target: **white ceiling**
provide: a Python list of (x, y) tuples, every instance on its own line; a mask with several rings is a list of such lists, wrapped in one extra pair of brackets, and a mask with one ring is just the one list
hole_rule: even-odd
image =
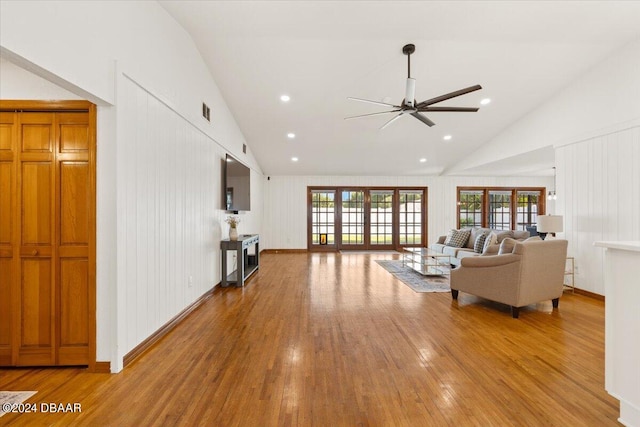
[[(537, 1), (287, 1), (159, 1), (162, 6), (191, 34), (265, 175), (415, 175), (438, 174), (451, 167), (559, 91), (616, 50), (640, 36), (640, 1)], [(383, 130), (378, 130), (392, 115), (385, 115), (345, 121), (344, 117), (384, 110), (378, 106), (346, 100), (348, 96), (398, 103), (402, 102), (408, 63), (401, 50), (406, 43), (416, 44), (416, 52), (411, 57), (411, 74), (416, 80), (416, 99), (420, 101), (480, 83), (483, 89), (437, 105), (478, 106), (483, 97), (493, 101), (476, 113), (429, 113), (436, 126), (430, 128), (412, 117), (404, 117)], [(473, 173), (495, 175), (496, 168), (510, 164), (509, 174), (535, 174), (552, 169), (553, 149), (546, 149), (476, 169)], [(282, 93), (292, 97), (286, 105), (278, 99)], [(454, 136), (450, 142), (442, 141), (445, 133)], [(294, 141), (287, 138), (288, 131), (296, 134)]]

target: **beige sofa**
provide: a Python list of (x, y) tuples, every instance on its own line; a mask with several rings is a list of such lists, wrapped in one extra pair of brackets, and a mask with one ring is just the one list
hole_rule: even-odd
[[(470, 236), (465, 244), (461, 247), (456, 247), (448, 246), (444, 244), (446, 236), (440, 236), (437, 242), (432, 244), (429, 248), (437, 252), (450, 255), (450, 261), (452, 265), (456, 266), (460, 265), (460, 260), (467, 257), (475, 257), (481, 255), (486, 255), (497, 254), (499, 249), (500, 243), (506, 238), (511, 238), (520, 241), (527, 239), (530, 235), (528, 231), (514, 230), (494, 230), (487, 228), (474, 227), (470, 229)], [(482, 253), (474, 252), (474, 244), (477, 237), (482, 232), (490, 233), (493, 232), (497, 235), (497, 243), (490, 246)]]
[(515, 243), (512, 253), (498, 255), (467, 258), (463, 258), (459, 267), (451, 271), (450, 280), (453, 300), (457, 299), (459, 291), (465, 292), (484, 298), (511, 306), (512, 316), (518, 318), (520, 307), (546, 300), (552, 300), (554, 308), (558, 307), (559, 299), (563, 291), (564, 273), (567, 250), (567, 240), (552, 239), (554, 240), (535, 240)]

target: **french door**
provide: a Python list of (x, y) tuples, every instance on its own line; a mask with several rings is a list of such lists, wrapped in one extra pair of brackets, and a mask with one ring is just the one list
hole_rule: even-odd
[(403, 246), (424, 246), (426, 242), (426, 188), (373, 188), (351, 187), (347, 188), (333, 187), (308, 187), (308, 249), (313, 251), (332, 250), (384, 250), (397, 249)]

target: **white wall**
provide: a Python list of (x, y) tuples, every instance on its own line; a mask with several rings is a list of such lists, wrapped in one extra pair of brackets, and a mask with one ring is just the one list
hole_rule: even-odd
[(569, 242), (568, 253), (576, 258), (575, 263), (577, 269), (575, 277), (576, 287), (604, 295), (604, 250), (593, 246), (594, 241), (640, 240), (640, 126), (636, 126), (556, 149), (556, 159), (558, 170), (558, 188), (557, 213), (564, 216), (565, 230), (564, 236)]
[(0, 56), (0, 99), (42, 100), (44, 99), (53, 100), (78, 100), (82, 98), (73, 93), (29, 72)]
[(582, 76), (545, 103), (513, 124), (481, 148), (450, 169), (451, 173), (552, 145), (557, 146), (582, 140), (607, 133), (614, 129), (638, 120), (640, 112), (640, 39), (623, 48)]
[[(28, 83), (38, 79), (26, 71), (7, 74), (2, 75), (2, 97), (20, 99), (50, 99), (53, 93), (72, 92), (66, 99), (83, 98), (98, 103), (97, 214), (97, 360), (110, 360), (114, 372), (122, 369), (122, 356), (220, 280), (219, 241), (228, 234), (222, 209), (220, 159), (227, 151), (252, 168), (252, 212), (243, 215), (241, 233), (260, 233), (262, 225), (262, 172), (251, 152), (242, 154), (242, 145), (246, 142), (191, 38), (156, 2), (47, 2), (1, 1), (0, 6), (0, 52), (2, 56), (59, 86), (41, 90)], [(211, 107), (211, 124), (200, 116), (202, 101)], [(163, 267), (169, 269), (163, 279), (157, 272)], [(193, 287), (188, 287), (188, 276), (193, 276)]]
[[(456, 186), (488, 186), (553, 187), (553, 178), (545, 177), (412, 177), (405, 176), (393, 177), (354, 177), (350, 176), (338, 177), (308, 176), (272, 176), (264, 181), (264, 203), (265, 207), (263, 240), (264, 248), (275, 249), (307, 249), (307, 186), (369, 186), (428, 187), (428, 239), (430, 243), (456, 226), (457, 199)], [(554, 208), (548, 204), (547, 211)]]

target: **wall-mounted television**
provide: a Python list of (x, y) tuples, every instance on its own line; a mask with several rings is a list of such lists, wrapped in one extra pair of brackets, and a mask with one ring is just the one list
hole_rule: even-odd
[(250, 211), (250, 169), (239, 161), (227, 153), (224, 164), (224, 185), (223, 189), (224, 199), (224, 209), (228, 211)]

